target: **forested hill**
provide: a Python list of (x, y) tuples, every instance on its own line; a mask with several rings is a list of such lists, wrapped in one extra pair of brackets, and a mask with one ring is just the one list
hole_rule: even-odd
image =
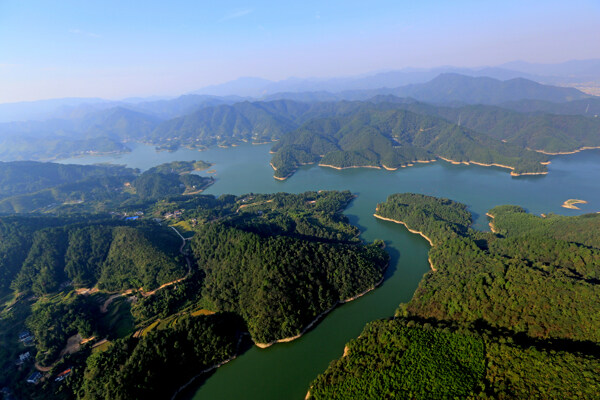
[(111, 291), (143, 287), (145, 291), (154, 289), (162, 284), (183, 276), (186, 270), (184, 263), (175, 261), (181, 241), (171, 230), (148, 223), (123, 222), (95, 217), (71, 217), (67, 218), (45, 217), (14, 217), (0, 218), (0, 293), (5, 293), (9, 287), (18, 292), (31, 292), (37, 295), (44, 295), (58, 291), (62, 283), (69, 282), (76, 286), (94, 286)]
[[(150, 142), (162, 149), (173, 150), (181, 146), (200, 148), (217, 145), (228, 146), (244, 142), (261, 143), (279, 140), (306, 123), (325, 118), (344, 118), (375, 110), (405, 109), (423, 114), (445, 118), (450, 122), (522, 147), (550, 152), (571, 151), (583, 147), (595, 146), (598, 141), (598, 120), (594, 117), (598, 99), (578, 93), (575, 89), (551, 87), (524, 80), (499, 81), (489, 78), (476, 78), (447, 73), (427, 83), (400, 88), (365, 92), (358, 96), (337, 97), (333, 96), (300, 98), (300, 102), (283, 97), (272, 101), (210, 102), (199, 104), (196, 111), (167, 120), (121, 107), (97, 111), (73, 120), (53, 120), (45, 122), (20, 122), (0, 124), (0, 157), (4, 160), (33, 159), (50, 159), (90, 153), (109, 153), (129, 151), (125, 142), (132, 141)], [(409, 96), (431, 103), (451, 103), (452, 108), (423, 104), (406, 97), (400, 99), (394, 96)], [(481, 106), (454, 107), (465, 103), (500, 104), (504, 109)], [(555, 115), (541, 115), (538, 110), (544, 110)], [(566, 114), (580, 114), (568, 116), (561, 115), (563, 107)], [(519, 112), (507, 110), (512, 107)]]
[(155, 128), (161, 120), (150, 115), (120, 107), (115, 108), (92, 114), (82, 120), (77, 128), (79, 131), (83, 131), (86, 137), (90, 137), (105, 136), (123, 141), (129, 141), (142, 139), (147, 137)]
[(467, 235), (469, 227), (472, 223), (472, 217), (466, 206), (448, 199), (432, 197), (419, 194), (405, 193), (390, 195), (386, 202), (377, 205), (375, 215), (384, 218), (403, 223), (410, 229), (419, 231), (431, 240), (435, 246), (449, 239)]
[(123, 142), (145, 140), (157, 125), (160, 120), (152, 116), (119, 107), (92, 113), (81, 118), (61, 120), (16, 122), (0, 124), (0, 159), (5, 161), (22, 160), (51, 160), (89, 154), (121, 153), (131, 151)]
[[(495, 106), (476, 105), (457, 107), (446, 107), (414, 102), (397, 103), (399, 108), (425, 115), (433, 115), (443, 118), (448, 121), (520, 147), (551, 153), (574, 151), (584, 147), (600, 147), (600, 118), (591, 118), (581, 115), (560, 115), (548, 113), (523, 113)], [(398, 101), (394, 98), (383, 97), (374, 101)], [(586, 108), (581, 102), (579, 107)], [(571, 103), (564, 103), (565, 108)]]
[(471, 162), (502, 165), (513, 170), (513, 174), (532, 173), (543, 173), (547, 171), (546, 166), (540, 163), (547, 161), (545, 156), (497, 140), (464, 127), (458, 126), (436, 117), (417, 114), (404, 110), (387, 110), (367, 109), (348, 117), (325, 118), (309, 121), (298, 129), (282, 138), (272, 149), (275, 154), (272, 160), (276, 178), (285, 178), (291, 175), (299, 165), (318, 162), (323, 165), (341, 168), (361, 166), (382, 167), (394, 169), (414, 163), (443, 158), (457, 162)]
[(10, 196), (38, 191), (43, 189), (83, 180), (92, 179), (97, 179), (109, 176), (132, 176), (135, 172), (131, 169), (120, 166), (111, 166), (107, 165), (97, 166), (89, 166), (70, 164), (47, 163), (28, 161), (16, 161), (14, 162), (0, 162), (0, 199)]
[(162, 197), (198, 193), (214, 182), (213, 177), (205, 177), (188, 173), (193, 170), (206, 169), (210, 164), (202, 161), (195, 162), (175, 162), (156, 166), (141, 174), (136, 170), (119, 166), (92, 166), (66, 165), (54, 163), (26, 162), (16, 162), (0, 163), (0, 184), (4, 191), (0, 192), (0, 213), (54, 212), (59, 213), (125, 210), (142, 208), (144, 203)]
[[(311, 396), (316, 399), (382, 398), (388, 396), (422, 399), (442, 397), (448, 394), (462, 398), (594, 398), (600, 381), (596, 372), (600, 367), (600, 253), (598, 236), (600, 215), (594, 214), (571, 217), (552, 215), (545, 218), (533, 216), (516, 206), (501, 206), (490, 210), (492, 228), (496, 233), (480, 232), (469, 229), (470, 219), (464, 205), (447, 200), (412, 194), (396, 194), (378, 206), (377, 214), (394, 220), (405, 221), (410, 229), (420, 231), (433, 238), (435, 246), (429, 252), (430, 261), (437, 271), (426, 274), (410, 303), (401, 305), (394, 320), (370, 323), (358, 339), (349, 343), (345, 357), (333, 363), (312, 385)], [(374, 366), (390, 365), (380, 370)]]
[[(202, 109), (192, 114), (164, 122), (158, 126), (152, 134), (152, 139), (158, 143), (169, 138), (177, 137), (181, 143), (200, 144), (205, 146), (218, 144), (227, 145), (242, 141), (265, 142), (277, 139), (284, 133), (292, 129), (294, 124), (289, 115), (283, 114), (278, 110), (269, 108), (268, 104), (244, 102), (233, 105), (224, 105)], [(289, 105), (300, 107), (305, 107), (304, 105), (295, 103)]]
[(205, 300), (217, 310), (235, 312), (243, 317), (254, 342), (267, 343), (299, 335), (317, 317), (341, 302), (374, 288), (382, 278), (388, 257), (379, 244), (363, 245), (356, 237), (357, 231), (341, 213), (353, 196), (348, 192), (309, 192), (299, 195), (283, 194), (250, 196), (233, 203), (237, 211), (201, 226), (192, 242), (193, 254), (206, 277), (202, 293)]
[[(0, 348), (0, 365), (7, 374), (0, 375), (0, 385), (9, 387), (22, 398), (112, 398), (117, 394), (126, 398), (138, 398), (139, 393), (168, 397), (195, 375), (238, 354), (252, 340), (260, 345), (268, 345), (280, 339), (295, 339), (336, 305), (372, 290), (381, 282), (389, 258), (380, 239), (369, 245), (360, 241), (358, 228), (352, 226), (342, 212), (354, 197), (350, 192), (322, 191), (297, 194), (249, 194), (242, 196), (172, 196), (147, 204), (143, 216), (138, 219), (94, 214), (58, 217), (46, 215), (0, 217), (0, 297), (7, 301), (0, 311), (0, 339), (15, 346)], [(17, 337), (26, 330), (31, 333), (30, 359), (20, 369), (10, 367), (24, 350)], [(38, 385), (28, 385), (25, 380), (34, 371), (33, 358), (39, 365), (49, 368), (48, 378)], [(173, 175), (174, 170), (185, 172), (194, 164), (172, 163), (150, 171), (150, 175)], [(159, 217), (188, 238), (182, 246), (182, 238), (169, 227), (153, 222)], [(54, 380), (58, 374), (70, 367), (73, 375), (64, 382)], [(73, 341), (82, 347), (71, 355), (62, 350)]]
[(351, 115), (365, 108), (395, 108), (396, 106), (389, 104), (374, 105), (369, 103), (345, 101), (333, 102), (301, 102), (282, 99), (273, 101), (242, 102), (231, 105), (223, 105), (204, 108), (194, 113), (163, 122), (151, 133), (151, 140), (159, 144), (171, 138), (176, 137), (179, 144), (189, 146), (229, 145), (244, 142), (262, 143), (277, 140), (307, 121), (317, 118)]
[(596, 249), (600, 249), (600, 214), (589, 214), (573, 217), (569, 217), (553, 214), (546, 214), (543, 216), (537, 216), (527, 213), (522, 207), (516, 206), (499, 206), (490, 210), (488, 214), (492, 216), (491, 225), (498, 234), (511, 238), (515, 238), (528, 235), (543, 236), (554, 239), (574, 243)]

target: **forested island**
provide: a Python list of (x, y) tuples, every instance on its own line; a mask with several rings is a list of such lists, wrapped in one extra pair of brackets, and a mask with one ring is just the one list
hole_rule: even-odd
[[(0, 352), (1, 367), (8, 372), (0, 380), (0, 386), (10, 385), (17, 395), (32, 398), (138, 398), (148, 396), (168, 397), (193, 377), (234, 357), (252, 342), (264, 346), (298, 337), (337, 304), (351, 300), (376, 287), (382, 280), (389, 259), (381, 241), (366, 245), (358, 239), (358, 231), (341, 212), (354, 197), (351, 193), (321, 191), (295, 195), (282, 193), (269, 195), (251, 194), (240, 196), (168, 196), (149, 204), (136, 220), (116, 214), (79, 214), (8, 216), (0, 218), (0, 272), (0, 293), (5, 304), (1, 313), (0, 339), (5, 343)], [(44, 378), (39, 385), (27, 385), (24, 380), (37, 369)], [(26, 353), (30, 354), (16, 368), (13, 361)], [(57, 379), (68, 369), (69, 379)], [(171, 225), (158, 224), (155, 218)]]
[(600, 214), (590, 214), (574, 217), (551, 215), (537, 217), (516, 206), (500, 206), (489, 211), (493, 232), (483, 232), (470, 229), (471, 217), (465, 205), (449, 200), (414, 194), (395, 194), (377, 206), (376, 216), (399, 222), (431, 239), (430, 261), (435, 270), (426, 274), (410, 302), (399, 307), (394, 318), (369, 324), (359, 338), (349, 343), (342, 358), (335, 362), (311, 384), (309, 397), (317, 399), (384, 398), (388, 397), (431, 398), (594, 398), (600, 383), (597, 372), (600, 368), (599, 306)]

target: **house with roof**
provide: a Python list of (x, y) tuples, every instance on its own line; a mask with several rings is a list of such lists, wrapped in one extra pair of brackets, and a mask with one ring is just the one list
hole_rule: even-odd
[(19, 359), (16, 361), (16, 365), (21, 365), (31, 358), (31, 356), (30, 352), (26, 352), (19, 355)]
[(27, 381), (28, 383), (37, 384), (42, 377), (42, 374), (38, 371), (36, 371), (27, 378)]
[(71, 371), (72, 371), (71, 368), (69, 368), (59, 373), (55, 379), (56, 383), (57, 382), (63, 381), (66, 377), (70, 375)]

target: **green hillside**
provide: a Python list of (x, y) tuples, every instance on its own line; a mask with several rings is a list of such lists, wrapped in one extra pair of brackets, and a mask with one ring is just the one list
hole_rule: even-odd
[(457, 162), (471, 162), (502, 165), (512, 169), (515, 174), (528, 173), (543, 173), (547, 169), (542, 163), (547, 159), (543, 156), (500, 141), (436, 117), (416, 114), (405, 110), (367, 110), (348, 117), (329, 118), (310, 121), (280, 140), (272, 149), (274, 153), (272, 164), (277, 178), (285, 178), (291, 175), (299, 165), (317, 162), (321, 165), (343, 168), (357, 166), (368, 166), (394, 169), (417, 162), (426, 162), (439, 158), (443, 158)]
[(434, 242), (428, 256), (433, 270), (426, 274), (410, 302), (401, 305), (394, 320), (373, 322), (367, 326), (359, 338), (349, 343), (344, 357), (334, 362), (311, 385), (311, 398), (324, 399), (407, 397), (420, 398), (594, 398), (600, 382), (595, 372), (600, 366), (599, 350), (600, 306), (599, 270), (600, 260), (599, 215), (536, 217), (515, 206), (500, 206), (489, 211), (494, 234), (470, 229), (471, 217), (464, 205), (449, 200), (414, 194), (395, 194), (377, 206), (376, 215), (405, 223), (409, 229), (421, 232)]

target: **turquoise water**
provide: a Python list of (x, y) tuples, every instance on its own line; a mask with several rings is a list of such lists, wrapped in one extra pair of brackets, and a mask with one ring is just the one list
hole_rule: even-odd
[[(496, 205), (518, 204), (535, 214), (552, 212), (567, 215), (600, 211), (600, 151), (595, 150), (553, 158), (548, 175), (512, 178), (505, 168), (453, 165), (443, 162), (418, 165), (396, 171), (365, 169), (337, 170), (312, 166), (304, 166), (285, 182), (273, 179), (268, 145), (257, 146), (247, 145), (229, 149), (217, 148), (202, 152), (191, 150), (156, 153), (151, 146), (139, 145), (130, 153), (118, 156), (77, 158), (63, 161), (84, 164), (103, 162), (117, 163), (144, 170), (160, 163), (178, 160), (203, 160), (214, 163), (216, 183), (204, 192), (217, 195), (225, 193), (240, 194), (248, 193), (297, 192), (326, 189), (350, 190), (358, 196), (346, 211), (352, 223), (360, 227), (363, 240), (384, 239), (392, 258), (384, 283), (376, 290), (350, 303), (342, 305), (329, 314), (313, 329), (297, 340), (263, 349), (253, 347), (238, 358), (220, 368), (193, 391), (189, 397), (196, 399), (303, 399), (311, 381), (333, 360), (341, 356), (345, 343), (359, 335), (368, 321), (392, 316), (399, 303), (408, 301), (428, 268), (427, 255), (429, 244), (420, 236), (411, 234), (400, 225), (375, 219), (372, 215), (378, 202), (383, 202), (391, 193), (412, 192), (450, 198), (468, 205), (475, 218), (474, 227), (488, 230), (485, 212)], [(579, 210), (570, 210), (559, 206), (569, 198), (588, 200)]]

